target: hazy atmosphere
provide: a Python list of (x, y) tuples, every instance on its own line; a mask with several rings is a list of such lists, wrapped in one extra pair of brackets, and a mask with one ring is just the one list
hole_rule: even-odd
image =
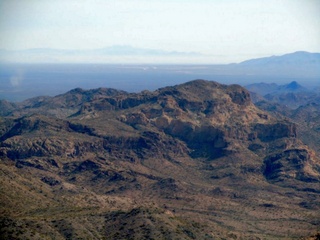
[(320, 0), (0, 0), (0, 239), (31, 240), (106, 239), (123, 239), (146, 240), (150, 239), (263, 240), (320, 240)]
[(263, 82), (284, 84), (296, 81), (308, 88), (319, 88), (320, 66), (320, 2), (316, 0), (301, 0), (241, 1), (232, 0), (224, 1), (209, 0), (137, 1), (89, 1), (5, 0), (0, 2), (0, 99), (19, 101), (40, 95), (56, 95), (78, 87), (86, 89), (101, 87), (109, 87), (134, 92), (146, 89), (151, 90), (196, 79), (207, 79), (229, 84), (236, 83), (244, 86), (256, 82)]
[[(320, 52), (320, 2), (316, 0), (281, 0), (259, 1), (247, 0), (243, 1), (233, 0), (226, 1), (208, 0), (165, 0), (161, 1), (151, 0), (133, 0), (81, 1), (17, 0), (2, 0), (0, 4), (0, 45), (1, 53), (0, 60), (12, 62), (80, 62), (129, 63), (206, 63), (212, 64), (238, 62), (253, 58), (284, 54), (297, 51)], [(37, 55), (32, 52), (19, 52), (28, 49), (37, 49)]]

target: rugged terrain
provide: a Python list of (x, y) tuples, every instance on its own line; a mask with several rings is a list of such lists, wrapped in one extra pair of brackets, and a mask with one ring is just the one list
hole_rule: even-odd
[(311, 103), (315, 103), (319, 102), (320, 98), (320, 92), (318, 88), (313, 89), (309, 89), (302, 86), (295, 81), (291, 82), (291, 83), (283, 85), (278, 85), (274, 83), (269, 84), (267, 83), (258, 83), (247, 85), (246, 87), (251, 93), (253, 98), (252, 98), (254, 102), (258, 102), (262, 100), (266, 100), (273, 103), (277, 103), (285, 106), (291, 109), (295, 109), (307, 104)]
[(55, 97), (40, 97), (20, 103), (0, 102), (0, 110), (1, 204), (1, 238), (8, 239), (284, 239), (299, 238), (315, 234), (320, 224), (320, 161), (318, 151), (299, 139), (300, 125), (282, 117), (260, 109), (252, 103), (249, 92), (238, 85), (229, 86), (202, 80), (197, 80), (176, 86), (162, 88), (153, 92), (129, 93), (112, 89), (98, 89), (90, 90), (76, 89)]
[(282, 85), (262, 83), (252, 84), (245, 87), (251, 92), (252, 99), (256, 106), (268, 112), (274, 116), (280, 119), (288, 118), (297, 125), (297, 131), (298, 135), (306, 144), (319, 152), (320, 148), (320, 107), (319, 103), (320, 99), (320, 93), (318, 88), (310, 89), (306, 88), (294, 81), (286, 85)]

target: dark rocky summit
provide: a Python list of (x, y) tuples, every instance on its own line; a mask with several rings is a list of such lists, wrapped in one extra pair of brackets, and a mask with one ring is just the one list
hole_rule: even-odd
[(278, 119), (276, 115), (261, 110), (252, 103), (249, 92), (238, 85), (229, 86), (202, 80), (197, 80), (183, 84), (159, 89), (153, 92), (129, 93), (112, 89), (102, 89), (90, 90), (76, 89), (62, 95), (37, 101), (33, 99), (17, 104), (3, 103), (6, 107), (0, 114), (1, 198), (1, 236), (6, 238), (25, 239), (234, 239), (275, 239), (310, 235), (319, 228), (320, 196), (320, 163), (317, 151), (304, 144), (298, 137), (297, 125), (288, 119)]

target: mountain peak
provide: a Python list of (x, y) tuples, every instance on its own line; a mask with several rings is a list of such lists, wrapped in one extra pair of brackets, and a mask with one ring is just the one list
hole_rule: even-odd
[(293, 81), (285, 86), (287, 87), (285, 88), (289, 89), (293, 89), (294, 90), (298, 88), (303, 87), (296, 82), (297, 81)]
[(292, 81), (292, 82), (286, 85), (284, 85), (284, 89), (287, 91), (294, 91), (292, 92), (299, 91), (304, 91), (305, 89), (305, 88), (295, 81)]

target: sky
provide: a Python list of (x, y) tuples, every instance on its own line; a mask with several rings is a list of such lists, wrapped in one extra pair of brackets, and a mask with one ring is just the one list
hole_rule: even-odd
[[(11, 50), (20, 50), (36, 48), (71, 49), (95, 49), (116, 46), (130, 46), (137, 48), (157, 49), (170, 52), (174, 51), (187, 53), (192, 52), (199, 53), (199, 56), (154, 56), (148, 59), (141, 56), (130, 60), (134, 61), (191, 62), (223, 63), (238, 62), (248, 59), (288, 53), (298, 51), (320, 52), (320, 0), (189, 0), (44, 0), (0, 0), (0, 49)], [(121, 61), (121, 58), (115, 59), (109, 61)]]

